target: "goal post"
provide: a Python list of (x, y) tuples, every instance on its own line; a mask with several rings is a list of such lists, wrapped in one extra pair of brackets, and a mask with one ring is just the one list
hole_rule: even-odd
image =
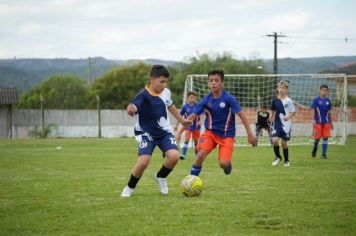
[[(288, 95), (293, 101), (297, 110), (297, 114), (293, 119), (290, 144), (308, 144), (313, 143), (313, 118), (314, 112), (310, 107), (313, 99), (319, 95), (320, 85), (324, 84), (328, 85), (329, 89), (328, 96), (332, 104), (332, 114), (333, 126), (332, 135), (329, 139), (331, 144), (345, 144), (347, 136), (346, 132), (347, 114), (347, 76), (344, 74), (253, 74), (249, 75), (235, 74), (227, 74), (224, 78), (224, 90), (228, 92), (234, 96), (240, 104), (248, 119), (252, 130), (255, 131), (256, 116), (258, 109), (264, 105), (270, 107), (272, 100), (277, 94), (277, 83), (281, 80), (289, 82)], [(207, 75), (187, 75), (183, 97), (183, 103), (186, 103), (186, 96), (189, 91), (193, 91), (197, 93), (197, 101), (200, 101), (209, 92)], [(247, 145), (245, 130), (241, 121), (238, 121), (236, 128), (236, 145)], [(259, 145), (269, 145), (269, 139), (266, 132), (262, 132), (262, 137), (259, 137)]]

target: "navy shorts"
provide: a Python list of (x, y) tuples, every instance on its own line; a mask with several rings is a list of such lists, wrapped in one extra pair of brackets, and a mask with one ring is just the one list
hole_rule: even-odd
[(291, 135), (290, 131), (289, 133), (287, 133), (282, 129), (275, 129), (271, 128), (271, 136), (274, 137), (278, 137), (286, 141), (289, 141), (291, 136)]
[(157, 145), (161, 150), (164, 153), (171, 149), (178, 150), (178, 146), (177, 146), (175, 137), (172, 133), (168, 133), (163, 136), (164, 137), (157, 138), (153, 138), (147, 134), (143, 134), (135, 136), (135, 137), (138, 142), (138, 154), (139, 156), (144, 155), (152, 155), (153, 151)]

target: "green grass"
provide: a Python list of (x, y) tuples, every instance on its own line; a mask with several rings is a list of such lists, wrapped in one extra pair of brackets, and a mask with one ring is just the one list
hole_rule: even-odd
[[(317, 159), (310, 158), (311, 146), (290, 146), (291, 167), (280, 166), (272, 167), (273, 153), (271, 147), (236, 147), (234, 151), (232, 174), (226, 177), (218, 166), (215, 150), (206, 160), (201, 176), (206, 188), (199, 198), (186, 198), (180, 193), (179, 184), (183, 177), (189, 173), (192, 160), (192, 149), (189, 150), (190, 157), (185, 161), (180, 161), (168, 179), (170, 191), (169, 196), (161, 196), (153, 178), (154, 173), (162, 166), (161, 153), (156, 149), (151, 163), (139, 183), (133, 196), (128, 199), (121, 198), (120, 193), (127, 183), (130, 172), (137, 159), (136, 143), (132, 138), (112, 139), (56, 139), (0, 140), (0, 235), (356, 235), (356, 137), (349, 137), (347, 145), (343, 146), (331, 145), (328, 151), (329, 160), (321, 160), (319, 151)], [(56, 146), (61, 146), (62, 150), (57, 150)]]

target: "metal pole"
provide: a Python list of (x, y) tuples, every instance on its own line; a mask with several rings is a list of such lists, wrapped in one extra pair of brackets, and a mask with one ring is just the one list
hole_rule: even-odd
[(101, 138), (101, 116), (100, 101), (100, 96), (98, 95), (96, 95), (97, 105), (98, 121), (98, 137)]
[(41, 135), (42, 139), (45, 135), (45, 122), (44, 107), (44, 99), (42, 94), (40, 95), (41, 111), (41, 124), (42, 130)]

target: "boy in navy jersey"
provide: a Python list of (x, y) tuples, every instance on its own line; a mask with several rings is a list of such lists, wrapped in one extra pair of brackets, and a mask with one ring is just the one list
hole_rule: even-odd
[[(177, 132), (176, 138), (178, 143), (180, 142), (181, 136), (182, 133), (185, 132), (185, 137), (184, 144), (180, 158), (181, 160), (185, 160), (189, 142), (191, 137), (193, 139), (195, 154), (196, 156), (196, 148), (200, 134), (201, 122), (202, 122), (201, 115), (200, 115), (194, 120), (192, 125), (188, 127), (182, 127), (178, 130), (179, 121), (174, 129), (178, 131)], [(191, 91), (187, 93), (187, 102), (182, 108), (180, 112), (181, 115), (185, 118), (189, 117), (193, 112), (196, 106), (197, 106), (196, 101), (196, 93), (192, 91)]]
[(332, 107), (331, 102), (327, 97), (328, 91), (328, 85), (320, 85), (320, 96), (316, 97), (313, 101), (311, 107), (314, 111), (314, 140), (315, 138), (313, 149), (311, 154), (313, 158), (316, 156), (318, 145), (321, 138), (323, 138), (322, 148), (322, 152), (321, 159), (327, 159), (326, 152), (328, 144), (328, 139), (331, 134), (332, 125), (332, 121), (330, 112)]
[(198, 152), (192, 166), (190, 174), (197, 176), (200, 174), (203, 163), (208, 154), (218, 146), (219, 146), (218, 159), (219, 165), (224, 171), (226, 175), (230, 174), (232, 170), (231, 158), (234, 147), (235, 127), (235, 113), (239, 116), (246, 130), (248, 138), (248, 142), (254, 146), (258, 143), (251, 130), (250, 126), (246, 117), (235, 97), (223, 90), (224, 72), (221, 70), (213, 70), (208, 73), (208, 86), (211, 92), (202, 99), (198, 104), (193, 114), (191, 114), (187, 119), (194, 120), (201, 112), (205, 111), (205, 132), (200, 136), (197, 147)]
[(150, 162), (152, 154), (157, 145), (165, 154), (166, 158), (161, 168), (154, 177), (158, 184), (160, 192), (164, 195), (168, 195), (168, 188), (166, 178), (176, 165), (179, 159), (179, 154), (177, 145), (170, 124), (168, 111), (180, 122), (185, 126), (191, 124), (192, 122), (182, 117), (171, 99), (171, 94), (170, 90), (166, 88), (169, 76), (168, 70), (163, 65), (154, 65), (151, 70), (150, 75), (150, 84), (137, 94), (133, 102), (128, 105), (127, 109), (127, 113), (132, 116), (136, 116), (137, 121), (134, 130), (136, 139), (138, 143), (138, 159), (132, 171), (127, 186), (123, 189), (121, 197), (130, 197), (134, 191), (136, 185)]
[(283, 150), (284, 162), (284, 166), (290, 166), (289, 160), (288, 145), (287, 143), (290, 139), (291, 132), (292, 118), (296, 113), (295, 107), (292, 100), (287, 96), (288, 88), (288, 83), (284, 81), (280, 81), (278, 84), (278, 96), (273, 99), (271, 108), (272, 112), (270, 119), (270, 122), (273, 122), (271, 129), (273, 147), (275, 155), (275, 159), (272, 163), (273, 166), (277, 166), (282, 159), (279, 149), (279, 139), (281, 139), (282, 146)]

